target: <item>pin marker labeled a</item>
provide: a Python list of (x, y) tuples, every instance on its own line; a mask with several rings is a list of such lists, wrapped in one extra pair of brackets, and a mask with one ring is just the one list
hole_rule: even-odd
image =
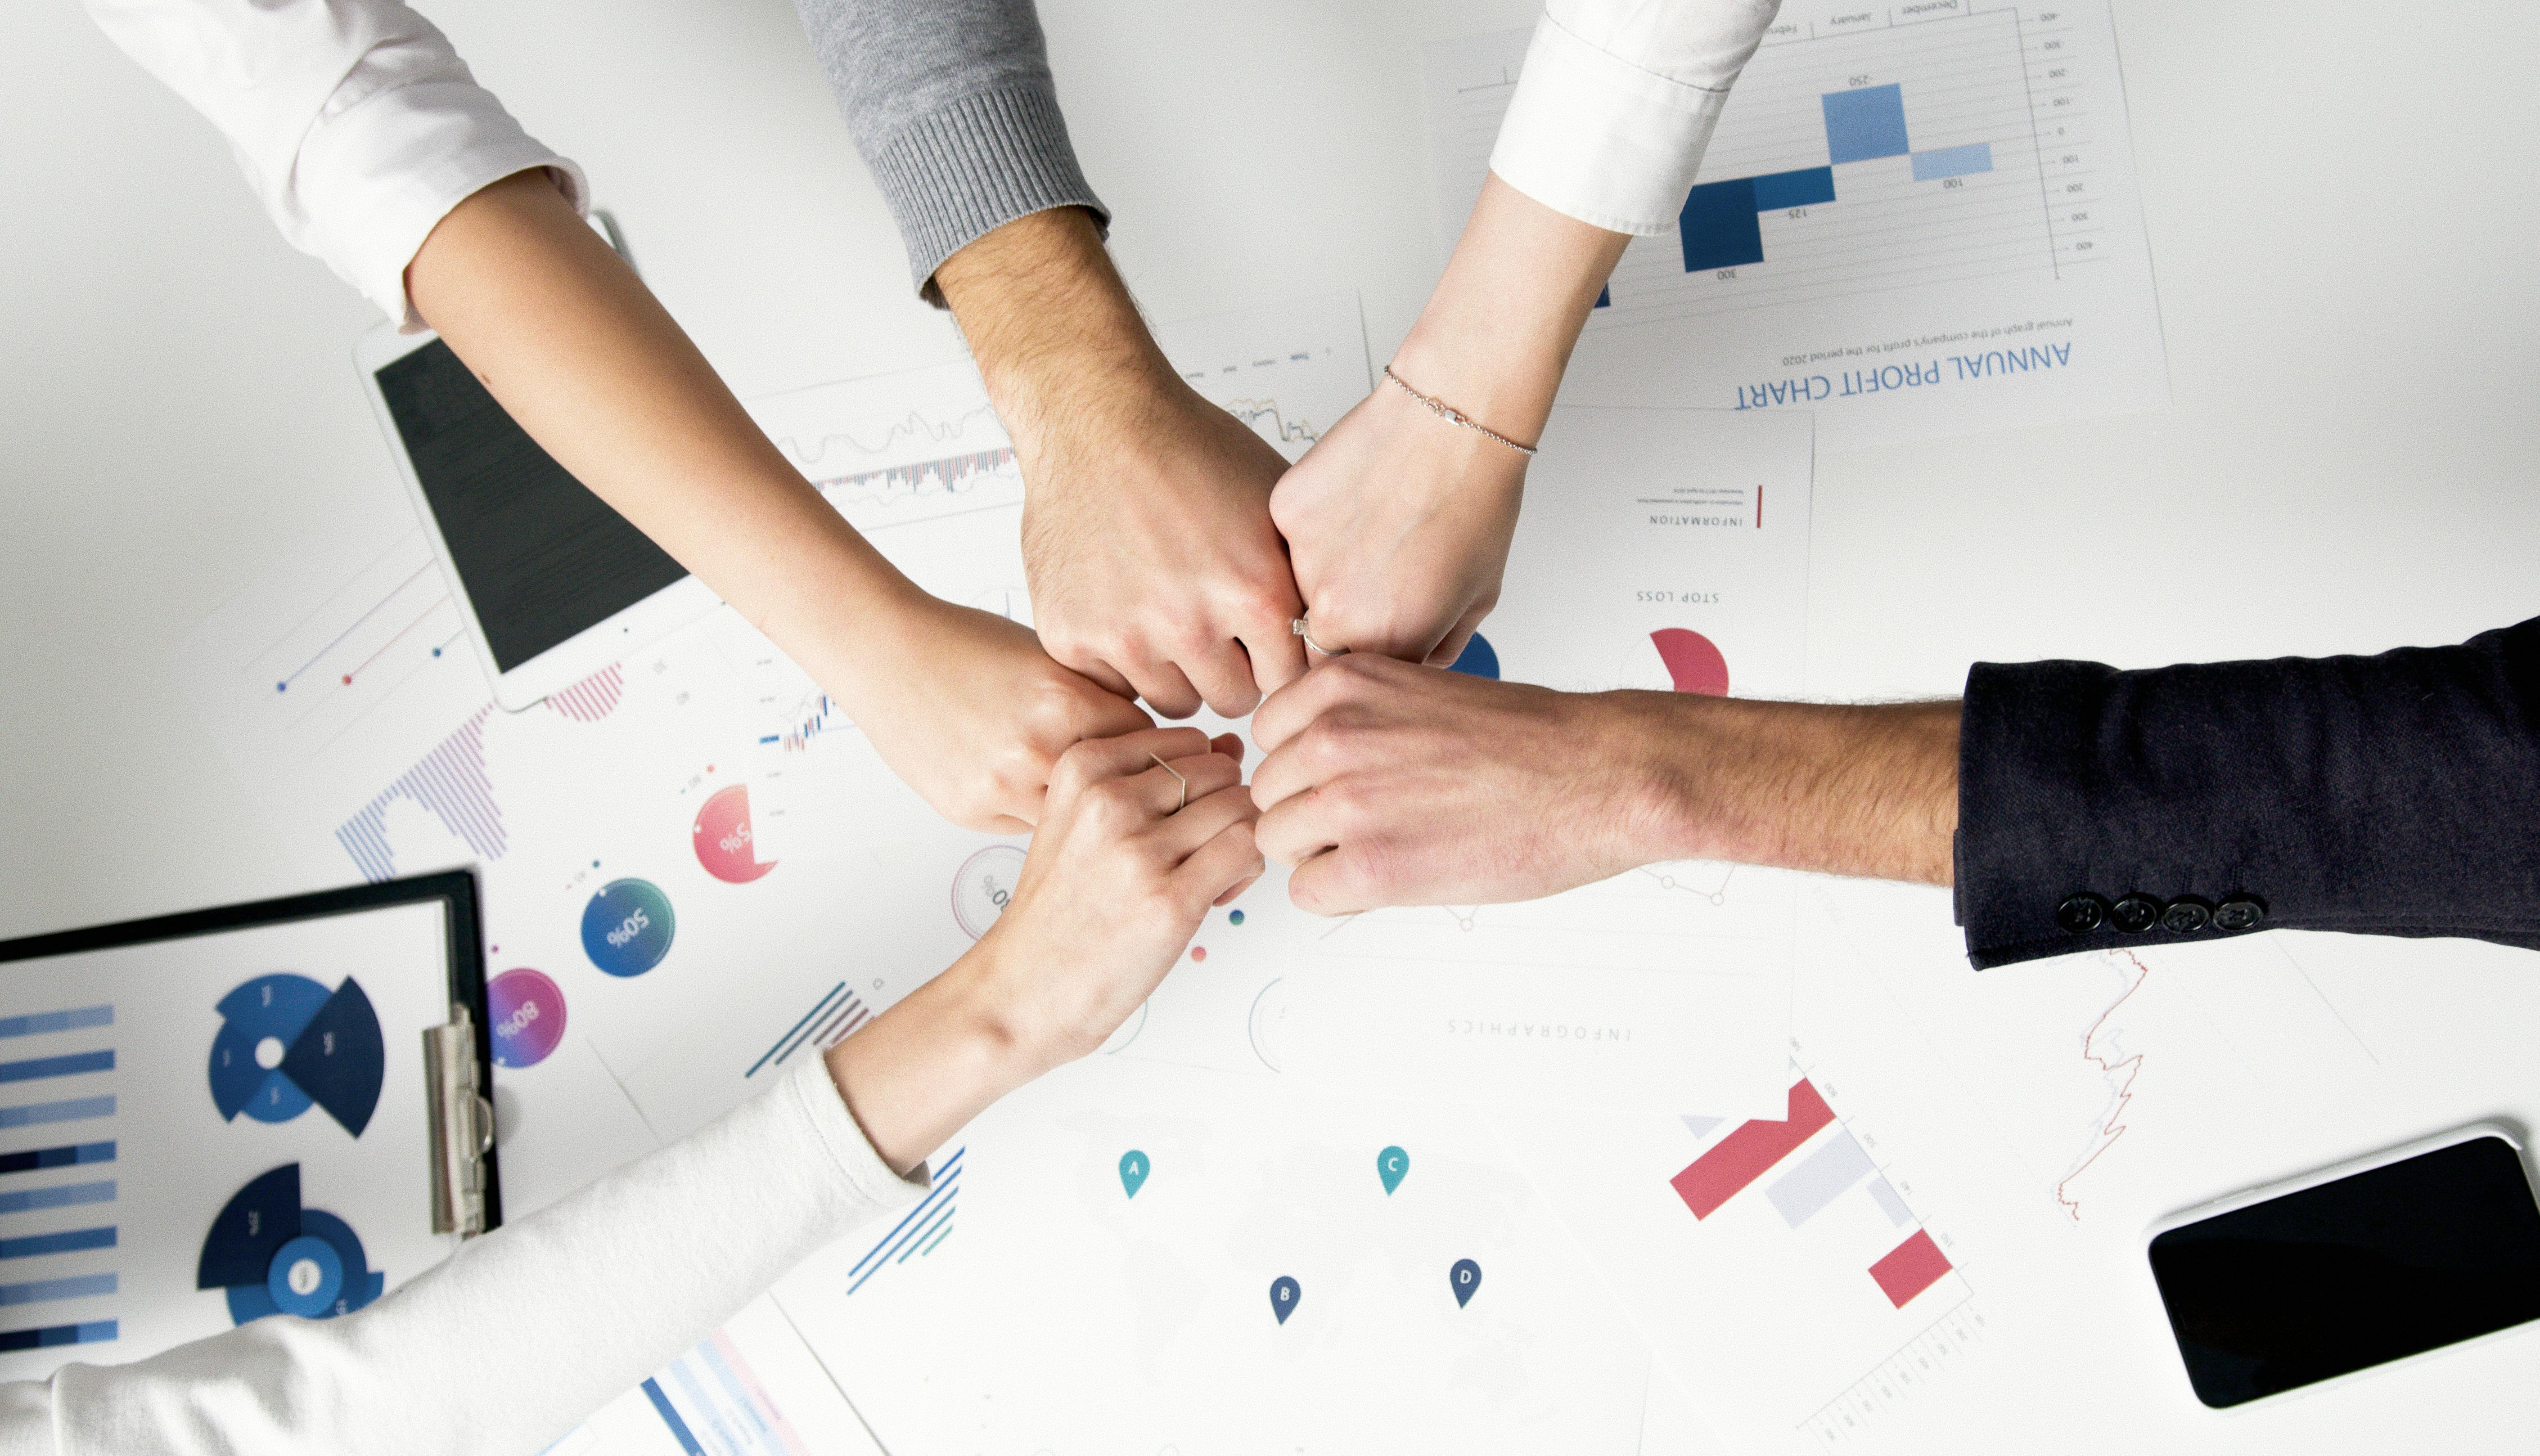
[(1377, 1160), (1379, 1178), (1386, 1196), (1392, 1195), (1407, 1176), (1408, 1153), (1399, 1145), (1388, 1145), (1380, 1151)]
[(1148, 1177), (1151, 1169), (1150, 1159), (1141, 1150), (1132, 1149), (1123, 1153), (1118, 1162), (1118, 1173), (1127, 1197), (1134, 1199)]
[(1469, 1258), (1456, 1261), (1451, 1267), (1449, 1272), (1450, 1285), (1459, 1308), (1466, 1306), (1477, 1290), (1481, 1281), (1481, 1271), (1477, 1262)]
[(1297, 1306), (1301, 1296), (1301, 1286), (1294, 1278), (1283, 1276), (1274, 1280), (1270, 1287), (1270, 1298), (1274, 1313), (1279, 1323), (1284, 1325)]

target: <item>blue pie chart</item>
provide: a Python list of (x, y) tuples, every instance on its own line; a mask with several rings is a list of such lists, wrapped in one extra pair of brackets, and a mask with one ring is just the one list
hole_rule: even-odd
[(318, 1105), (355, 1138), (363, 1133), (378, 1103), (385, 1071), (385, 1043), (376, 1012), (358, 982), (349, 976), (331, 991), (318, 981), (297, 974), (275, 973), (250, 979), (224, 997), (215, 1007), (224, 1020), (210, 1050), (209, 1082), (215, 1106), (226, 1122), (244, 1115), (257, 1122), (286, 1123)]
[(369, 1268), (363, 1244), (349, 1224), (329, 1212), (303, 1207), (299, 1163), (278, 1166), (250, 1181), (228, 1201), (208, 1231), (198, 1260), (197, 1288), (223, 1290), (235, 1325), (277, 1314), (324, 1320), (365, 1307), (384, 1292), (384, 1275)]

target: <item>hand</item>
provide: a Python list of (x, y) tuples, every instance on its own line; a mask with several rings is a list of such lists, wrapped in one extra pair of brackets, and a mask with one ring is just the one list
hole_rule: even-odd
[(876, 1150), (903, 1174), (1005, 1093), (1100, 1046), (1151, 994), (1179, 957), (1210, 908), (1237, 896), (1265, 867), (1250, 831), (1256, 813), (1240, 781), (1241, 742), (1230, 733), (1212, 744), (1196, 728), (1150, 729), (1078, 744), (1062, 755), (1051, 780), (1046, 808), (1014, 893), (995, 926), (952, 966), (827, 1053), (829, 1075)]
[(1266, 867), (1252, 835), (1257, 812), (1240, 779), (1241, 742), (1230, 733), (1210, 742), (1195, 728), (1156, 729), (1079, 744), (1063, 757), (1051, 782), (1047, 812), (1034, 838), (1012, 899), (972, 954), (987, 961), (1004, 1019), (1058, 1065), (1097, 1049), (1150, 995), (1186, 948), (1208, 911), (1236, 897)]
[(1147, 372), (1142, 379), (1083, 383), (1089, 394), (1037, 415), (1042, 424), (1014, 432), (1027, 487), (1022, 544), (1037, 628), (1051, 656), (1123, 696), (1140, 696), (1166, 718), (1187, 718), (1203, 704), (1223, 717), (1239, 718), (1305, 669), (1304, 648), (1290, 628), (1301, 609), (1285, 549), (1268, 510), (1271, 492), (1288, 462), (1244, 424), (1204, 399), (1168, 372)]
[(1294, 867), (1290, 896), (1301, 909), (1331, 916), (1392, 905), (1497, 903), (1548, 895), (1664, 858), (1654, 833), (1660, 781), (1643, 768), (1652, 731), (1646, 711), (1664, 694), (1568, 694), (1355, 654), (1322, 664), (1264, 704), (1253, 721), (1254, 737), (1267, 750), (1251, 790), (1263, 812), (1257, 833), (1264, 853)]
[(1086, 212), (1066, 207), (1011, 221), (954, 252), (935, 276), (971, 344), (993, 402), (1013, 439), (1027, 491), (1022, 540), (1036, 623), (1051, 656), (1123, 696), (1143, 696), (1160, 714), (1180, 719), (1206, 705), (1227, 718), (1247, 715), (1264, 695), (1305, 671), (1305, 653), (1289, 626), (1300, 611), (1297, 589), (1267, 503), (1286, 461), (1242, 423), (1204, 400), (1175, 374), (1154, 343)]
[[(1271, 513), (1289, 544), (1313, 639), (1320, 646), (1445, 665), (1453, 661), (1496, 599), (1518, 512), (1526, 455), (1438, 415), (1388, 380), (1310, 451), (1272, 495)], [(1569, 218), (1512, 188), (1490, 174), (1446, 271), (1392, 364), (1398, 379), (1510, 440), (1530, 446), (1539, 440), (1571, 351), (1628, 238)]]
[(1270, 514), (1288, 544), (1316, 646), (1440, 664), (1452, 663), (1496, 601), (1519, 510), (1526, 456), (1439, 417), (1387, 381), (1336, 424), (1281, 481), (1271, 497)]
[(1060, 758), (1079, 742), (1151, 728), (1153, 722), (1132, 703), (1049, 659), (1031, 630), (997, 615), (941, 601), (911, 590), (914, 599), (887, 621), (862, 624), (870, 645), (908, 669), (873, 676), (864, 692), (844, 705), (887, 764), (940, 813), (961, 826), (997, 833), (1019, 833), (1042, 821), (1044, 797)]

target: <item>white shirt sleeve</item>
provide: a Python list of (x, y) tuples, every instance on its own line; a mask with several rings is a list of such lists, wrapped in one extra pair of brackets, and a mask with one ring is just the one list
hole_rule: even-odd
[(588, 183), (579, 167), (533, 140), (474, 79), (442, 33), (399, 0), (86, 0), (88, 10), (111, 40), (219, 127), (267, 213), (293, 245), (319, 258), (410, 332), (421, 328), (405, 294), (403, 271), (434, 226), (459, 202), (489, 183), (531, 168), (545, 168), (581, 211), (588, 212)]
[(1548, 0), (1496, 141), (1490, 168), (1508, 184), (1559, 212), (1602, 229), (1653, 236), (1675, 226), (1728, 92), (1778, 12), (1780, 0)]
[(66, 1365), (47, 1381), (0, 1385), (0, 1454), (18, 1456), (337, 1456), (350, 1452), (529, 1456), (684, 1352), (804, 1258), (859, 1223), (920, 1197), (927, 1182), (897, 1178), (872, 1148), (817, 1058), (720, 1120), (519, 1222), (465, 1244), (452, 1258), (357, 1313), (321, 1322), (275, 1315), (126, 1366)]

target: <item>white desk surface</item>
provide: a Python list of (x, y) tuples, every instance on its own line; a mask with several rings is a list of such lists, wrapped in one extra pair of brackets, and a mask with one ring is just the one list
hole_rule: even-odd
[[(2540, 612), (2540, 289), (2531, 276), (2540, 177), (2525, 165), (2540, 106), (2525, 72), (2540, 47), (2540, 10), (2496, 4), (2447, 7), (2430, 24), (2396, 11), (2119, 0), (2116, 21), (2175, 395), (2168, 411), (1819, 458), (1809, 625), (1811, 691), (1834, 698), (1954, 691), (1971, 659), (2076, 656), (2128, 664), (2446, 643)], [(277, 241), (212, 130), (63, 3), (0, 8), (0, 937), (309, 888), (179, 696), (168, 659), (194, 624), (276, 561), (305, 522), (350, 512), (406, 512), (347, 351), (377, 315), (344, 285)], [(533, 133), (586, 165), (646, 277), (741, 396), (954, 357), (953, 330), (910, 295), (901, 248), (784, 0), (697, 5), (659, 0), (433, 1), (424, 7)], [(1379, 361), (1406, 330), (1441, 262), (1417, 65), (1418, 39), (1528, 24), (1525, 0), (1371, 6), (1363, 0), (1043, 0), (1063, 101), (1086, 167), (1116, 215), (1113, 249), (1151, 314), (1170, 318), (1356, 288)], [(2304, 937), (2347, 1011), (2444, 1055), (2416, 1071), (2429, 1101), (2460, 1114), (2540, 1118), (2540, 958), (2498, 949)], [(2360, 1442), (2426, 1434), (2425, 1412), (2389, 1411), (2348, 1430)], [(2509, 1391), (2483, 1413), (2452, 1407), (2437, 1423), (2511, 1420)]]

